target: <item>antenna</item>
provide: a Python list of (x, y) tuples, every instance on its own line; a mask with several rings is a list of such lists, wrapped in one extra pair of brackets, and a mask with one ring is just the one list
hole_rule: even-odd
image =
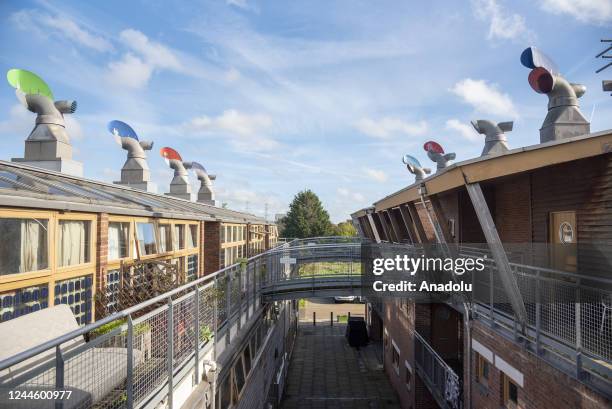
[(48, 169), (78, 176), (83, 176), (83, 164), (72, 159), (72, 146), (65, 126), (64, 115), (74, 113), (77, 108), (77, 101), (67, 100), (54, 101), (54, 96), (50, 88), (43, 79), (34, 73), (23, 69), (10, 69), (7, 73), (7, 80), (10, 85), (15, 88), (15, 94), (20, 103), (30, 111), (37, 114), (35, 126), (25, 141), (25, 149), (24, 158), (13, 158), (13, 162), (20, 162)]
[(121, 180), (113, 183), (128, 186), (141, 190), (155, 192), (157, 187), (150, 181), (150, 171), (146, 159), (145, 151), (151, 150), (154, 142), (140, 141), (136, 133), (132, 127), (126, 123), (118, 120), (113, 120), (108, 123), (107, 127), (109, 131), (113, 136), (117, 144), (127, 151), (127, 158), (121, 170)]
[[(595, 58), (612, 59), (612, 43), (612, 39), (601, 39), (601, 43), (611, 43), (605, 50), (598, 54)], [(604, 92), (612, 92), (612, 80), (602, 80), (602, 88)], [(612, 62), (611, 61), (597, 70), (596, 69), (596, 73), (599, 73), (611, 66), (612, 66)], [(611, 55), (608, 55), (609, 52)]]
[(191, 185), (188, 178), (187, 168), (191, 168), (192, 162), (186, 162), (184, 163), (179, 153), (171, 147), (164, 147), (160, 149), (160, 154), (164, 159), (168, 166), (174, 170), (174, 176), (170, 185), (170, 191), (167, 195), (184, 199), (191, 200)]
[(540, 143), (568, 138), (590, 133), (590, 124), (582, 114), (579, 108), (578, 100), (586, 91), (586, 86), (568, 82), (560, 73), (555, 63), (541, 51), (535, 47), (529, 47), (522, 52), (520, 59), (523, 66), (532, 69), (527, 80), (535, 92), (547, 95), (549, 99), (548, 112), (540, 131)]
[(423, 180), (426, 174), (431, 173), (431, 169), (427, 168), (423, 168), (418, 160), (414, 157), (407, 154), (403, 156), (402, 161), (407, 167), (410, 172), (415, 175), (415, 183)]
[(445, 153), (441, 145), (434, 141), (429, 141), (424, 144), (424, 149), (427, 153), (428, 157), (437, 164), (437, 172), (445, 168), (449, 165), (451, 161), (455, 159), (456, 155), (455, 153)]

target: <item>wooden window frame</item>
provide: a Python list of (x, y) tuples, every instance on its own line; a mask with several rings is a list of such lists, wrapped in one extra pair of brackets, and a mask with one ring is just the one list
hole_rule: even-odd
[[(502, 404), (504, 408), (515, 409), (519, 407), (518, 402), (519, 387), (516, 382), (513, 381), (509, 376), (502, 372), (501, 375), (502, 381), (501, 379), (502, 385)], [(517, 400), (515, 402), (510, 399), (510, 384), (514, 385), (516, 389)]]

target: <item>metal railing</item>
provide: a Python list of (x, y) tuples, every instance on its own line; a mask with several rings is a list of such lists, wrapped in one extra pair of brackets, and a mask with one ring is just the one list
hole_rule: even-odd
[[(263, 285), (287, 277), (281, 273), (283, 257), (311, 258), (324, 257), (327, 251), (333, 252), (337, 242), (348, 242), (344, 237), (296, 240), (250, 258), (246, 262), (233, 265), (114, 314), (8, 358), (0, 362), (0, 396), (14, 390), (48, 392), (67, 390), (71, 396), (56, 400), (55, 408), (127, 408), (142, 407), (165, 400), (168, 407), (173, 407), (174, 386), (190, 371), (195, 371), (196, 384), (202, 380), (201, 363), (205, 356), (216, 359), (216, 351), (232, 342), (244, 321), (254, 315), (261, 305), (260, 296)], [(231, 330), (237, 326), (238, 331)]]
[(455, 409), (459, 409), (462, 407), (461, 384), (460, 377), (453, 370), (435, 351), (424, 338), (414, 331), (415, 351), (415, 364), (417, 372), (432, 394), (437, 402), (442, 408)]

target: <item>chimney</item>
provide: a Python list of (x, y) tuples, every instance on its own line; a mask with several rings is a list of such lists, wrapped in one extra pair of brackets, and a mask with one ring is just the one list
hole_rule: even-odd
[(199, 181), (201, 182), (199, 192), (198, 190), (197, 202), (215, 206), (214, 192), (213, 188), (212, 181), (216, 179), (216, 175), (209, 175), (203, 165), (197, 162), (184, 162), (184, 165), (189, 168), (193, 169)]
[(456, 155), (455, 153), (446, 153), (445, 155), (443, 148), (439, 144), (434, 141), (429, 141), (424, 144), (424, 149), (427, 153), (428, 157), (437, 164), (437, 172), (445, 168), (450, 165), (451, 161), (455, 159)]
[(411, 173), (415, 175), (415, 182), (419, 182), (423, 180), (426, 174), (430, 174), (432, 169), (427, 168), (423, 168), (418, 160), (410, 155), (405, 155), (402, 159), (403, 163), (406, 164), (407, 168)]
[(486, 136), (485, 141), (485, 145), (483, 150), (481, 156), (492, 154), (503, 154), (509, 150), (505, 133), (513, 130), (513, 121), (495, 123), (489, 120), (476, 120), (471, 122), (472, 125), (477, 132)]
[(10, 85), (16, 88), (16, 94), (19, 101), (30, 111), (37, 114), (34, 128), (25, 141), (25, 150), (23, 158), (13, 158), (11, 161), (77, 176), (83, 176), (83, 164), (72, 159), (72, 146), (65, 126), (64, 115), (75, 113), (77, 106), (76, 101), (54, 101), (52, 91), (45, 82), (34, 73), (19, 69), (10, 69), (7, 74), (7, 79)]
[(170, 186), (170, 192), (165, 194), (167, 195), (187, 200), (191, 200), (191, 185), (189, 181), (188, 174), (186, 169), (191, 167), (191, 163), (189, 162), (183, 163), (182, 159), (178, 152), (173, 149), (168, 147), (164, 147), (160, 151), (161, 156), (165, 159), (170, 168), (174, 169), (174, 176)]
[(135, 131), (127, 124), (121, 121), (115, 120), (108, 123), (108, 129), (114, 137), (116, 142), (125, 150), (128, 152), (126, 161), (123, 166), (121, 172), (121, 180), (114, 182), (115, 184), (127, 186), (140, 190), (151, 192), (157, 192), (156, 185), (150, 181), (150, 172), (146, 158), (145, 150), (151, 150), (154, 142), (140, 141)]
[(548, 112), (540, 131), (540, 143), (569, 138), (590, 133), (590, 125), (579, 109), (578, 99), (586, 92), (586, 86), (568, 82), (560, 73), (552, 60), (535, 47), (528, 47), (521, 55), (521, 62), (525, 67), (533, 69), (529, 75), (528, 80), (532, 88), (538, 93), (546, 94), (549, 99)]

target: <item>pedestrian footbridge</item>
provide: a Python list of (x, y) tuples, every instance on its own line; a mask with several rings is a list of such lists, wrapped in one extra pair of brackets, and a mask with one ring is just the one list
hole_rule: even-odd
[[(20, 318), (0, 324), (0, 401), (10, 407), (70, 409), (89, 408), (261, 408), (279, 403), (297, 329), (297, 298), (349, 295), (361, 296), (362, 262), (362, 242), (355, 238), (315, 238), (291, 241), (247, 260), (191, 282), (83, 327), (75, 326), (58, 306), (32, 314), (46, 314), (39, 327), (24, 326)], [(568, 366), (572, 364), (578, 374), (600, 389), (609, 387), (610, 371), (598, 363), (612, 361), (612, 349), (609, 336), (610, 294), (606, 286), (576, 286), (572, 275), (511, 263), (512, 271), (521, 292), (543, 292), (535, 298), (578, 291), (585, 304), (565, 304), (562, 309), (553, 304), (527, 304), (529, 321), (521, 333), (508, 305), (494, 302), (493, 293), (504, 289), (493, 278), (494, 265), (473, 285), (483, 287), (490, 298), (464, 300), (471, 318), (486, 321), (494, 331), (508, 330), (548, 361), (554, 356)], [(438, 356), (425, 339), (418, 338), (415, 364), (433, 395), (440, 397), (440, 406), (447, 407), (451, 395), (456, 401), (461, 395), (460, 376)], [(22, 402), (8, 399), (16, 390), (45, 397)], [(44, 328), (45, 320), (64, 320)], [(368, 299), (375, 310), (382, 300)], [(567, 326), (575, 329), (568, 337)], [(411, 252), (419, 251), (406, 243)], [(449, 385), (453, 385), (453, 393), (449, 395)]]

